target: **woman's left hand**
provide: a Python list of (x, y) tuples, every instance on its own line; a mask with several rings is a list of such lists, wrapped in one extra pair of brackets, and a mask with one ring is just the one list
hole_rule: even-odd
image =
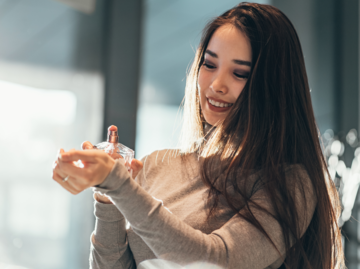
[[(54, 164), (53, 171), (53, 179), (72, 194), (77, 194), (88, 188), (101, 184), (109, 174), (116, 161), (103, 151), (97, 150), (87, 150), (85, 151), (73, 150), (66, 152), (59, 150), (58, 158)], [(83, 167), (76, 165), (77, 160), (81, 160)]]

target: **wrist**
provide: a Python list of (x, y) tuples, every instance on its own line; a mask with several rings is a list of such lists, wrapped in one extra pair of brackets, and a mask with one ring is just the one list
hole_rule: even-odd
[(95, 187), (100, 185), (104, 182), (111, 172), (114, 167), (116, 160), (112, 159), (107, 153), (105, 158), (106, 158), (103, 163), (102, 173), (102, 177), (99, 177), (99, 179), (94, 186), (96, 186)]

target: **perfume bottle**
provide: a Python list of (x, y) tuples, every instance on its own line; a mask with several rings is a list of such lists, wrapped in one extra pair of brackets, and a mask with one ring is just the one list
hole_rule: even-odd
[(108, 128), (108, 133), (107, 140), (106, 142), (102, 142), (93, 146), (95, 149), (99, 149), (104, 151), (110, 155), (112, 155), (116, 153), (122, 156), (125, 162), (125, 166), (127, 167), (129, 172), (133, 172), (131, 170), (131, 162), (134, 157), (134, 151), (120, 143), (119, 144), (118, 130), (116, 126), (112, 125)]

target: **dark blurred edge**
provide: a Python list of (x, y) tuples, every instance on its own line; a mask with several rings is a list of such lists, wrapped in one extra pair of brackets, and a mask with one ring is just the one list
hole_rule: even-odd
[[(339, 128), (340, 135), (345, 136), (348, 131), (353, 128), (360, 130), (359, 121), (359, 30), (359, 1), (349, 0), (336, 0), (336, 7), (334, 15), (342, 20), (337, 24), (338, 44), (339, 51), (337, 65), (337, 73), (339, 77), (337, 92), (340, 104), (339, 109), (341, 112), (337, 120)], [(342, 231), (345, 238), (345, 256), (348, 269), (355, 269), (359, 268), (360, 260), (359, 261), (360, 231), (359, 221), (360, 217), (359, 211), (360, 207), (359, 194), (358, 192), (355, 202), (350, 220), (345, 223)], [(349, 145), (346, 143), (344, 157), (347, 168), (351, 166), (351, 162), (354, 157)]]
[[(100, 71), (104, 79), (104, 118), (102, 130), (103, 140), (105, 140), (107, 127), (111, 125), (118, 125), (120, 142), (133, 149), (135, 148), (136, 121), (136, 115), (138, 99), (140, 60), (140, 45), (142, 14), (142, 0), (136, 0), (127, 1), (111, 0), (105, 1), (97, 1), (96, 9), (94, 13), (88, 15), (78, 13), (78, 29), (75, 37), (77, 45), (73, 60), (73, 64), (77, 70)], [(88, 198), (81, 202), (74, 197), (71, 204), (71, 226), (67, 241), (67, 254), (66, 269), (87, 268), (89, 264), (88, 259), (90, 252), (90, 232), (95, 226), (95, 220), (92, 214), (86, 209), (90, 207)], [(92, 215), (91, 223), (84, 215), (89, 216)], [(84, 241), (89, 243), (84, 245)]]
[(103, 57), (104, 58), (103, 67), (105, 83), (104, 129), (104, 141), (106, 138), (106, 130), (108, 126), (113, 125), (118, 126), (119, 132), (119, 142), (135, 150), (136, 120), (136, 116), (138, 104), (140, 65), (141, 33), (142, 18), (143, 10), (142, 0), (123, 1), (113, 0), (107, 0), (105, 3), (105, 13)]

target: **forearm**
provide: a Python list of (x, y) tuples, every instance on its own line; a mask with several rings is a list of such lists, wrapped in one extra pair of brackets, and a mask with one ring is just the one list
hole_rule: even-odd
[(120, 269), (136, 268), (132, 253), (129, 247), (125, 226), (125, 219), (115, 206), (110, 204), (102, 204), (95, 201), (95, 210), (96, 222), (95, 229), (91, 236), (91, 244), (90, 267), (92, 269), (107, 269), (122, 268)]

